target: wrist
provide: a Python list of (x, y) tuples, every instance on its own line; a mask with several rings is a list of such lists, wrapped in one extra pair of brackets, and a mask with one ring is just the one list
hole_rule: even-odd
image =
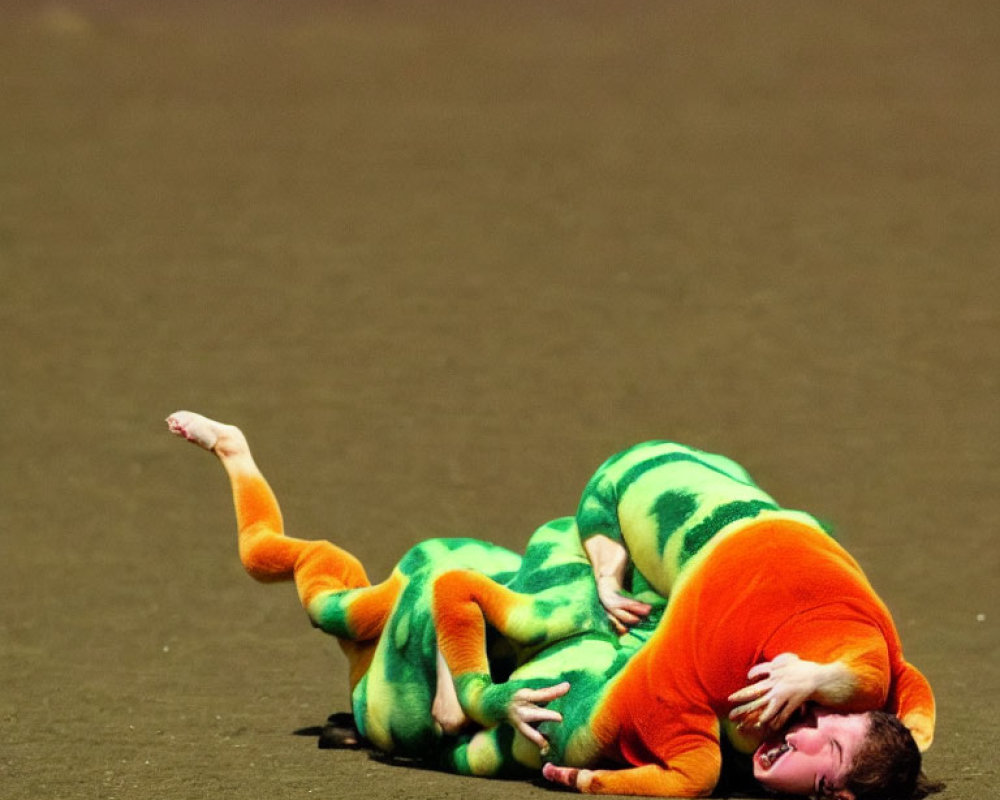
[(616, 573), (601, 572), (596, 575), (596, 581), (599, 587), (604, 587), (611, 588), (617, 591), (622, 588), (622, 580)]
[(830, 707), (838, 707), (849, 700), (853, 691), (853, 676), (850, 670), (840, 662), (836, 661), (824, 664), (818, 664), (814, 674), (814, 687), (810, 697), (819, 704)]
[(504, 684), (498, 685), (493, 683), (490, 675), (483, 673), (467, 673), (455, 678), (456, 691), (463, 711), (476, 722), (485, 726), (491, 726), (506, 719), (508, 694)]

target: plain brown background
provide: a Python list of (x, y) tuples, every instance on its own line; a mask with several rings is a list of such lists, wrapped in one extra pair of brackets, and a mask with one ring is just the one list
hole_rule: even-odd
[(894, 612), (909, 656), (933, 681), (941, 707), (937, 741), (925, 761), (931, 775), (948, 781), (947, 799), (994, 796), (998, 733), (998, 499), (1000, 12), (995, 2), (822, 3), (211, 3), (0, 3), (0, 598), (0, 795), (4, 798), (450, 798), (553, 797), (544, 787), (463, 778), (383, 763), (358, 752), (329, 752), (293, 732), (347, 707), (344, 666), (334, 642), (311, 630), (290, 586), (256, 586), (238, 567), (227, 481), (214, 459), (168, 436), (162, 418), (186, 407), (243, 425), (283, 503), (290, 533), (330, 537), (354, 550), (379, 578), (411, 544), (431, 535), (471, 534), (519, 548), (537, 523), (573, 511), (584, 482), (604, 456), (643, 438), (673, 438), (738, 458), (778, 500), (832, 521)]

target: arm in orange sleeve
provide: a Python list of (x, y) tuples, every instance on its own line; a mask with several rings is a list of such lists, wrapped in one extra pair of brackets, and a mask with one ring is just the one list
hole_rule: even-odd
[(935, 699), (929, 683), (923, 674), (914, 666), (903, 660), (894, 677), (894, 682), (888, 710), (895, 714), (911, 732), (919, 748), (923, 752), (929, 748), (933, 740), (936, 714)]
[(911, 732), (921, 752), (927, 750), (933, 739), (936, 714), (932, 689), (922, 673), (902, 658), (897, 638), (886, 641), (877, 625), (856, 620), (828, 620), (817, 629), (792, 623), (786, 626), (769, 642), (765, 655), (771, 660), (754, 666), (747, 676), (753, 683), (730, 696), (730, 702), (744, 704), (733, 709), (729, 717), (744, 725), (754, 721), (767, 722), (779, 728), (801, 702), (810, 701), (838, 711), (859, 712), (880, 709), (895, 714)]
[(714, 744), (706, 741), (703, 745), (671, 758), (668, 765), (651, 764), (617, 770), (606, 769), (593, 770), (559, 767), (548, 763), (542, 773), (548, 780), (575, 788), (584, 793), (593, 794), (634, 795), (669, 797), (700, 797), (710, 795), (718, 781), (721, 768), (721, 754), (717, 740)]
[(837, 711), (849, 713), (881, 709), (887, 702), (891, 680), (889, 648), (881, 629), (872, 622), (848, 613), (840, 616), (825, 612), (794, 616), (773, 635), (765, 647), (764, 658), (773, 659), (784, 653), (793, 653), (801, 659), (828, 666), (827, 677), (807, 699)]
[[(481, 574), (469, 571), (453, 570), (442, 574), (435, 579), (432, 591), (432, 609), (439, 650), (453, 675), (457, 676), (469, 673), (489, 674), (489, 667), (486, 645), (486, 614), (496, 618), (504, 616), (512, 601), (504, 603), (499, 596), (505, 593), (502, 588)], [(493, 603), (484, 601), (490, 597), (495, 598)]]
[(515, 692), (521, 688), (541, 688), (545, 681), (509, 681), (500, 685), (492, 682), (486, 646), (486, 622), (511, 641), (523, 645), (537, 646), (578, 632), (580, 628), (579, 610), (568, 603), (556, 605), (539, 595), (528, 595), (516, 592), (479, 573), (468, 570), (453, 570), (442, 573), (434, 580), (432, 605), (439, 650), (453, 676), (459, 703), (467, 715), (481, 724), (488, 726), (508, 719), (509, 706)]

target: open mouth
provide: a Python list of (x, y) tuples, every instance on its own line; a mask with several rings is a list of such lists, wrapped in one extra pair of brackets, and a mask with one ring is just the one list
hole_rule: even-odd
[(768, 770), (772, 768), (776, 762), (793, 748), (783, 741), (779, 743), (764, 743), (758, 749), (754, 757), (757, 762), (764, 770)]

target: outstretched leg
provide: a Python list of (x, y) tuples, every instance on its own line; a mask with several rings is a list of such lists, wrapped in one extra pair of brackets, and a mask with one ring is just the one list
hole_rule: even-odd
[(237, 520), (240, 559), (248, 573), (259, 581), (268, 582), (294, 579), (299, 596), (313, 623), (338, 637), (351, 663), (351, 682), (353, 686), (369, 663), (373, 649), (400, 589), (400, 578), (395, 575), (381, 584), (372, 587), (360, 562), (350, 553), (329, 542), (304, 540), (286, 536), (277, 499), (254, 460), (245, 436), (237, 427), (221, 423), (188, 411), (178, 411), (166, 419), (170, 431), (215, 454), (220, 460), (230, 479)]
[(353, 555), (327, 542), (303, 540), (285, 536), (281, 513), (276, 497), (253, 459), (246, 438), (239, 429), (187, 411), (179, 411), (166, 419), (172, 432), (217, 455), (229, 475), (237, 519), (240, 560), (252, 578), (265, 582), (295, 579), (303, 604), (307, 606), (319, 591), (362, 587), (370, 584), (361, 564)]

